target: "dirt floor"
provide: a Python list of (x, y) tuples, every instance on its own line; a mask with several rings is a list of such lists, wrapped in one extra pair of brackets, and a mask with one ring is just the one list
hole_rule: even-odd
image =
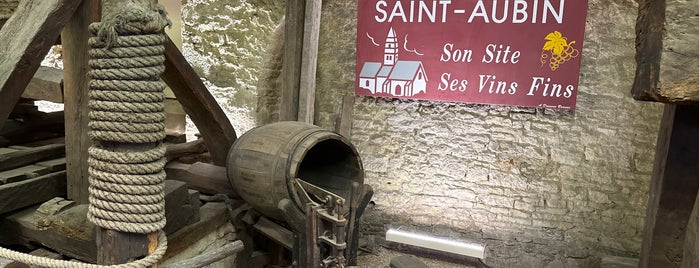
[(416, 257), (430, 268), (476, 268), (476, 266), (448, 261), (440, 260), (438, 256), (416, 256), (408, 252), (404, 252), (380, 247), (372, 253), (360, 252), (357, 259), (359, 268), (385, 268), (390, 267), (390, 261), (394, 258), (403, 255), (412, 255)]

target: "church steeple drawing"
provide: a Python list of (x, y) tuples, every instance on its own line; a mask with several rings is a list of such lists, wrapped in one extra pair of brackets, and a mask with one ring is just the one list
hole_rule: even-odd
[(393, 66), (398, 60), (398, 42), (397, 38), (396, 33), (392, 27), (391, 27), (386, 38), (384, 53), (384, 65), (389, 66)]
[(396, 97), (411, 97), (417, 94), (426, 93), (426, 85), (428, 81), (424, 67), (421, 61), (414, 61), (398, 60), (398, 56), (400, 48), (398, 35), (395, 30), (391, 27), (388, 32), (384, 46), (383, 55), (383, 62), (364, 62), (358, 76), (358, 87), (368, 90), (373, 94), (385, 94)]

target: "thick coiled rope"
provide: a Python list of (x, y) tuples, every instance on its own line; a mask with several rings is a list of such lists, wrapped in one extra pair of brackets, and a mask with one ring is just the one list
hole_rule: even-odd
[[(100, 23), (90, 24), (90, 31), (96, 36), (89, 39), (91, 61), (89, 101), (90, 137), (96, 142), (89, 150), (90, 195), (89, 220), (102, 228), (132, 233), (152, 233), (165, 227), (163, 185), (166, 176), (163, 168), (166, 163), (164, 156), (165, 148), (161, 143), (164, 136), (164, 85), (158, 77), (164, 72), (164, 29), (169, 23), (162, 8), (156, 5), (144, 5), (129, 3), (124, 6), (124, 10)], [(110, 145), (117, 143), (139, 144), (127, 147)], [(159, 144), (154, 149), (150, 144)]]
[[(164, 201), (165, 159), (165, 147), (161, 142), (164, 137), (164, 85), (159, 77), (164, 70), (164, 28), (170, 24), (162, 7), (151, 3), (145, 6), (130, 2), (114, 13), (113, 17), (104, 18), (102, 23), (89, 25), (91, 32), (97, 36), (89, 39), (91, 61), (89, 102), (90, 134), (95, 143), (88, 151), (90, 156), (88, 160), (90, 177), (88, 219), (94, 224), (103, 228), (122, 232), (147, 234), (159, 232), (158, 245), (151, 254), (142, 259), (125, 264), (105, 266), (44, 258), (0, 248), (0, 257), (42, 267), (92, 268), (113, 267), (123, 268), (150, 267), (161, 259), (167, 248), (167, 239), (162, 229), (165, 225)], [(16, 8), (18, 0), (0, 0), (0, 17)], [(118, 143), (131, 143), (129, 147), (122, 146)]]
[(17, 8), (19, 4), (19, 0), (0, 0), (0, 20), (5, 20), (9, 19)]

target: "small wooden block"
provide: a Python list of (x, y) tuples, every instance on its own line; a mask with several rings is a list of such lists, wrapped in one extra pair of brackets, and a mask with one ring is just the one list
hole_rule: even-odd
[(5, 184), (9, 183), (16, 182), (44, 175), (49, 173), (49, 169), (46, 167), (34, 165), (26, 166), (10, 170), (0, 172), (0, 184)]
[(168, 249), (163, 259), (167, 259), (178, 254), (209, 233), (217, 229), (229, 220), (228, 215), (228, 211), (224, 203), (209, 202), (202, 206), (200, 209), (201, 220), (195, 224), (189, 225), (170, 235), (168, 235)]
[(179, 181), (167, 180), (166, 179), (164, 192), (166, 196), (165, 201), (165, 211), (167, 223), (163, 230), (168, 234), (175, 232), (190, 223), (195, 216), (195, 214), (199, 214), (199, 207), (197, 202), (196, 206), (190, 204), (192, 198), (185, 183)]
[(61, 212), (76, 205), (75, 201), (65, 199), (61, 197), (56, 197), (42, 204), (36, 211), (37, 216), (52, 216), (56, 215)]
[(57, 103), (63, 103), (63, 70), (55, 68), (40, 66), (34, 75), (34, 76), (26, 88), (22, 95), (23, 98), (35, 99), (40, 100), (45, 100)]

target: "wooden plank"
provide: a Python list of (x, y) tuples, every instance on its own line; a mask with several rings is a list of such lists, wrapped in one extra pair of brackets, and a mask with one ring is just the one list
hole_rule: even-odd
[(233, 255), (243, 250), (244, 246), (240, 240), (237, 240), (215, 249), (211, 251), (197, 256), (193, 258), (189, 259), (166, 266), (163, 268), (198, 268), (203, 267), (224, 259)]
[(92, 0), (80, 0), (81, 3), (74, 15), (62, 32), (64, 69), (63, 74), (65, 80), (64, 84), (65, 96), (64, 100), (66, 155), (68, 178), (68, 198), (82, 204), (88, 204), (88, 149), (92, 142), (88, 136), (88, 123), (89, 119), (88, 112), (88, 73), (90, 69), (88, 63), (89, 57), (88, 52), (90, 47), (87, 42), (90, 36), (88, 25), (92, 22), (91, 13)]
[(165, 156), (169, 160), (193, 154), (200, 154), (208, 151), (205, 143), (203, 139), (197, 139), (197, 140), (185, 143), (177, 144), (168, 144), (166, 150)]
[(283, 64), (281, 73), (282, 79), (282, 90), (281, 95), (279, 121), (294, 121), (298, 120), (299, 105), (299, 93), (303, 44), (304, 18), (305, 14), (306, 0), (287, 0), (285, 21), (284, 48)]
[[(57, 103), (64, 103), (63, 88), (63, 70), (50, 67), (40, 66), (25, 89), (22, 95), (23, 98), (51, 101)], [(71, 53), (66, 53), (66, 44), (64, 41), (63, 48), (64, 67), (68, 69), (70, 65), (66, 66), (66, 60)], [(64, 33), (70, 27), (71, 23), (69, 23), (64, 29)]]
[(35, 178), (39, 176), (44, 175), (50, 173), (48, 168), (36, 165), (27, 165), (29, 166), (24, 166), (14, 169), (0, 172), (0, 185), (10, 183), (16, 182), (32, 178)]
[(267, 237), (278, 243), (290, 251), (293, 247), (293, 234), (290, 230), (275, 223), (263, 216), (261, 216), (258, 220), (253, 226), (254, 229), (263, 234)]
[(4, 213), (24, 207), (29, 206), (49, 200), (57, 196), (64, 196), (66, 193), (66, 173), (63, 171), (42, 176), (35, 178), (22, 181), (0, 185), (0, 200), (4, 201), (0, 203), (0, 214)]
[(352, 95), (348, 95), (343, 97), (341, 112), (340, 116), (337, 118), (335, 131), (346, 138), (350, 139), (351, 135), (352, 119), (353, 108), (355, 100), (355, 97)]
[(682, 254), (685, 230), (699, 189), (699, 157), (699, 142), (696, 138), (699, 134), (699, 107), (693, 106), (682, 106), (671, 104), (666, 106), (658, 137), (656, 148), (656, 158), (650, 184), (649, 198), (644, 229), (644, 237), (641, 251), (639, 267), (678, 267)]
[(174, 161), (170, 161), (165, 167), (168, 180), (175, 180), (185, 182), (192, 189), (209, 194), (225, 194), (230, 197), (239, 197), (239, 196), (231, 184), (227, 176), (226, 169), (222, 167), (205, 163), (198, 162), (191, 165)]
[(640, 0), (636, 30), (637, 34), (636, 53), (637, 70), (632, 92), (635, 99), (657, 101), (669, 103), (695, 103), (699, 101), (699, 48), (696, 44), (699, 40), (699, 23), (696, 18), (699, 2), (692, 1)]
[(80, 1), (70, 0), (26, 0), (21, 1), (15, 13), (0, 30), (0, 45), (0, 54), (4, 55), (0, 59), (0, 129), (1, 129), (13, 108), (29, 83), (43, 58), (58, 37), (60, 30), (72, 16)]
[(315, 110), (316, 75), (318, 52), (318, 42), (320, 29), (320, 25), (322, 4), (322, 0), (306, 0), (303, 39), (303, 46), (301, 62), (301, 67), (299, 87), (298, 121), (305, 122), (310, 124), (314, 124)]
[(203, 138), (207, 142), (214, 164), (224, 166), (226, 162), (228, 151), (233, 143), (237, 139), (236, 133), (226, 115), (198, 76), (172, 41), (168, 39), (165, 43), (165, 54), (166, 58), (165, 65), (166, 69), (161, 77), (173, 91), (187, 113), (192, 119)]
[(201, 219), (197, 223), (187, 226), (168, 236), (168, 249), (163, 259), (168, 259), (178, 254), (206, 235), (216, 230), (229, 221), (228, 212), (224, 203), (219, 203), (209, 202), (202, 206), (200, 210), (200, 215)]
[(47, 168), (49, 172), (54, 172), (61, 171), (66, 169), (66, 158), (65, 157), (46, 161), (38, 162), (35, 164), (38, 166), (46, 167)]
[(12, 169), (44, 160), (51, 159), (63, 156), (65, 153), (65, 144), (52, 144), (39, 147), (26, 149), (27, 150), (20, 150), (0, 155), (0, 171)]

